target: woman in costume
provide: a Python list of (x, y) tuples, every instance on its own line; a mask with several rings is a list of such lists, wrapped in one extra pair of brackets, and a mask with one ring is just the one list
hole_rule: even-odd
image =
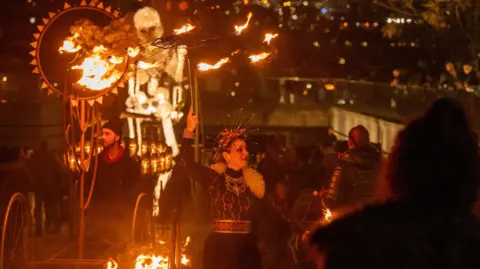
[(211, 232), (206, 241), (203, 254), (203, 268), (208, 269), (261, 269), (261, 259), (252, 232), (253, 209), (256, 201), (263, 198), (265, 190), (265, 186), (262, 176), (254, 170), (248, 167), (248, 154), (246, 141), (247, 135), (247, 130), (241, 127), (232, 129), (227, 129), (218, 135), (215, 149), (216, 164), (208, 168), (194, 162), (192, 145), (194, 134), (199, 118), (193, 114), (191, 109), (187, 118), (187, 127), (184, 132), (180, 158), (183, 165), (195, 179), (200, 182), (208, 192), (210, 201), (210, 214), (212, 219)]

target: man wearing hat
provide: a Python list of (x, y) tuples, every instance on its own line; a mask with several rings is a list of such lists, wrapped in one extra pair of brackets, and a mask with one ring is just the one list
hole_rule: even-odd
[(101, 135), (101, 141), (103, 149), (98, 158), (98, 165), (96, 173), (95, 180), (93, 180), (93, 163), (91, 166), (90, 173), (91, 171), (90, 180), (93, 185), (93, 192), (91, 204), (87, 209), (87, 221), (88, 219), (87, 235), (90, 231), (95, 240), (104, 240), (108, 242), (125, 242), (129, 240), (131, 218), (135, 201), (135, 187), (140, 175), (140, 165), (133, 160), (121, 145), (123, 129), (123, 122), (118, 119), (109, 121), (102, 126)]

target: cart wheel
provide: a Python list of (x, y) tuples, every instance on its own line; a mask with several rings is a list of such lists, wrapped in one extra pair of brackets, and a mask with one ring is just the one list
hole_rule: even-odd
[(28, 241), (30, 221), (31, 221), (28, 204), (27, 200), (23, 194), (19, 193), (15, 193), (10, 199), (3, 221), (3, 226), (0, 245), (0, 269), (22, 269), (27, 268), (28, 250)]
[(133, 215), (131, 231), (131, 241), (134, 243), (143, 242), (147, 243), (151, 243), (154, 236), (152, 233), (153, 229), (152, 224), (153, 226), (152, 218), (151, 203), (149, 203), (147, 197), (148, 197), (146, 193), (142, 193), (138, 195)]

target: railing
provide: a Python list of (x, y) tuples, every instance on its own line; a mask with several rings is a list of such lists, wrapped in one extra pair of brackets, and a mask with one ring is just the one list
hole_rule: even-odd
[[(464, 104), (469, 114), (473, 116), (480, 113), (480, 90), (473, 92), (452, 89), (415, 87), (406, 85), (392, 86), (388, 84), (362, 81), (355, 81), (344, 79), (312, 78), (284, 77), (262, 78), (253, 87), (257, 90), (249, 90), (248, 93), (243, 92), (230, 95), (228, 91), (219, 91), (214, 98), (208, 95), (204, 95), (202, 102), (214, 102), (219, 105), (224, 104), (230, 108), (237, 107), (271, 107), (281, 105), (309, 106), (313, 105), (336, 106), (342, 106), (353, 111), (393, 121), (401, 122), (424, 111), (429, 104), (440, 97), (448, 97), (456, 99)], [(475, 127), (480, 127), (480, 119), (474, 121)]]

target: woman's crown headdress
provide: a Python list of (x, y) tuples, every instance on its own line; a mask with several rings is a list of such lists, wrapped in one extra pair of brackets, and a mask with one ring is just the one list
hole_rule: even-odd
[(226, 128), (218, 134), (215, 140), (214, 145), (213, 152), (214, 150), (215, 159), (219, 159), (222, 152), (228, 152), (230, 148), (228, 148), (231, 143), (237, 139), (247, 140), (249, 131), (251, 126), (250, 123), (254, 116), (253, 114), (246, 124), (243, 124), (244, 117), (242, 117), (239, 123), (235, 127)]

